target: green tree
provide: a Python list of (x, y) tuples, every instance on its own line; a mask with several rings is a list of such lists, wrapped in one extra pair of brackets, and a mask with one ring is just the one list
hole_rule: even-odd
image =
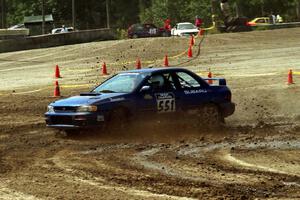
[[(130, 0), (126, 1), (122, 0), (109, 0), (110, 9), (111, 27), (127, 28), (130, 24), (140, 22), (151, 22), (156, 24), (162, 26), (165, 19), (170, 18), (173, 25), (178, 22), (189, 21), (193, 23), (196, 15), (202, 18), (207, 26), (211, 23), (212, 7), (212, 1), (219, 1), (217, 0)], [(271, 12), (282, 15), (285, 20), (293, 21), (300, 18), (300, 0), (250, 0), (246, 1), (242, 0), (230, 0), (230, 4), (232, 8), (232, 13), (242, 16), (246, 16), (250, 18), (268, 16)], [(101, 28), (106, 26), (106, 16), (105, 1), (93, 0), (84, 1), (80, 0), (75, 0), (76, 4), (76, 23), (79, 29)], [(24, 16), (37, 15), (41, 15), (41, 0), (7, 0), (7, 24), (12, 25), (23, 22)], [(46, 0), (45, 14), (53, 14), (56, 26), (64, 24), (68, 26), (72, 24), (72, 0)]]

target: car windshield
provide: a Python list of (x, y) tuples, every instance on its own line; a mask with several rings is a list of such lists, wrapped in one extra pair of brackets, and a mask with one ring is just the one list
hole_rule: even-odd
[(139, 85), (144, 78), (144, 75), (139, 73), (123, 73), (119, 74), (106, 81), (102, 84), (93, 90), (92, 92), (97, 93), (128, 93), (133, 92), (135, 88)]
[(191, 29), (195, 29), (196, 27), (192, 24), (179, 24), (178, 27), (179, 30)]

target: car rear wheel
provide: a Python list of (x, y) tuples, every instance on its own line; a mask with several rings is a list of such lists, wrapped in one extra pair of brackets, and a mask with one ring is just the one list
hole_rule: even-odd
[(199, 120), (199, 124), (201, 128), (206, 128), (210, 129), (212, 128), (216, 128), (220, 127), (224, 120), (219, 109), (217, 105), (210, 103), (212, 104), (205, 104), (200, 110), (198, 118)]
[(168, 37), (170, 35), (166, 32), (163, 32), (162, 35), (162, 37)]

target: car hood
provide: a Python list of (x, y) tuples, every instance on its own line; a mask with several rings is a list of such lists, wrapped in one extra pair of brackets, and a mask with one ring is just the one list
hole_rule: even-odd
[(126, 98), (122, 97), (126, 94), (122, 93), (102, 93), (98, 95), (93, 94), (87, 95), (89, 94), (84, 94), (84, 96), (76, 96), (64, 99), (58, 100), (50, 104), (53, 106), (76, 106), (87, 105), (96, 104), (102, 101), (108, 100), (111, 101), (123, 100)]

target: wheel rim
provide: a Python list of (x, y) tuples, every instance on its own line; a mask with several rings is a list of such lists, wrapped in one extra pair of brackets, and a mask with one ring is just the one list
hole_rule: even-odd
[(119, 109), (112, 111), (108, 127), (110, 131), (118, 131), (125, 130), (127, 128), (128, 124), (128, 122), (125, 111), (120, 109)]
[(214, 126), (218, 126), (220, 122), (220, 115), (218, 107), (215, 105), (209, 104), (204, 106), (200, 113), (201, 117), (201, 121), (206, 125), (210, 127)]

